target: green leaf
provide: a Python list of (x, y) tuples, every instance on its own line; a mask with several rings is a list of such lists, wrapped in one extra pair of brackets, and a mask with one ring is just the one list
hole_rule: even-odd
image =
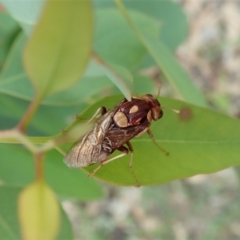
[[(26, 36), (23, 34), (19, 34), (14, 43), (9, 54), (6, 62), (0, 76), (0, 93), (1, 93), (29, 101), (33, 99), (34, 95), (34, 90), (31, 84), (29, 79), (25, 73), (22, 64), (22, 50), (27, 40)], [(57, 106), (65, 106), (81, 104), (84, 102), (86, 103), (94, 95), (114, 86), (109, 79), (104, 75), (108, 75), (104, 71), (100, 72), (91, 64), (89, 64), (85, 77), (83, 77), (81, 81), (78, 81), (75, 85), (64, 91), (55, 93), (49, 96), (43, 100), (42, 104), (46, 105)], [(131, 87), (131, 77), (128, 73), (126, 80), (127, 86)], [(125, 77), (121, 72), (120, 74)], [(94, 88), (92, 87), (94, 84)]]
[[(115, 64), (105, 63), (110, 66), (111, 71), (103, 65), (103, 66), (92, 61), (88, 66), (85, 76), (73, 86), (64, 91), (55, 93), (44, 99), (43, 104), (55, 106), (65, 106), (74, 105), (85, 102), (88, 102), (91, 97), (100, 93), (101, 98), (102, 92), (113, 88), (111, 81), (115, 83), (122, 92), (124, 93), (125, 97), (130, 98), (130, 94), (132, 87), (132, 76), (127, 69)], [(26, 37), (24, 34), (20, 34), (16, 40), (12, 49), (8, 57), (7, 63), (5, 65), (2, 73), (0, 77), (0, 92), (12, 96), (31, 101), (34, 96), (34, 90), (29, 80), (24, 71), (22, 64), (22, 55), (21, 57), (22, 50), (26, 42)], [(141, 24), (140, 17), (138, 23)], [(123, 18), (122, 21), (126, 21)], [(93, 84), (95, 88), (92, 88)]]
[(141, 75), (137, 74), (135, 74), (133, 75), (134, 79), (134, 95), (144, 94), (148, 93), (153, 94), (157, 94), (156, 86), (156, 82), (154, 82), (154, 80), (146, 76)]
[(0, 76), (0, 92), (5, 94), (24, 99), (30, 100), (33, 98), (34, 94), (34, 90), (29, 80), (24, 71), (22, 64), (22, 51), (23, 47), (25, 44), (26, 40), (26, 36), (23, 34), (19, 34), (19, 35), (14, 42), (11, 49), (9, 53), (3, 69)]
[[(141, 185), (151, 185), (160, 184), (179, 179), (185, 178), (199, 174), (216, 172), (226, 168), (240, 164), (239, 154), (240, 132), (240, 124), (238, 120), (214, 111), (172, 99), (161, 98), (160, 100), (164, 110), (164, 114), (163, 118), (156, 122), (152, 123), (151, 129), (154, 135), (156, 142), (164, 149), (170, 153), (167, 157), (152, 141), (147, 134), (132, 139), (131, 142), (134, 148), (133, 163), (133, 170), (137, 178)], [(124, 157), (109, 163), (102, 167), (95, 175), (95, 177), (114, 184), (127, 186), (136, 184), (129, 167), (130, 155)], [(89, 108), (81, 117), (87, 117), (92, 116), (93, 112), (100, 106), (111, 108), (119, 102), (122, 98), (113, 96), (103, 99)], [(91, 173), (99, 164), (94, 164), (83, 169)], [(181, 111), (180, 115), (175, 113), (171, 110), (164, 107), (170, 107)], [(116, 155), (120, 152), (115, 152)]]
[(183, 99), (191, 103), (202, 106), (207, 106), (206, 101), (200, 91), (198, 90), (193, 81), (175, 58), (170, 51), (164, 44), (159, 41), (155, 39), (151, 39), (145, 36), (145, 44), (149, 52), (153, 58), (160, 69), (169, 81), (181, 95)]
[(158, 19), (161, 23), (160, 39), (172, 52), (176, 50), (179, 45), (183, 42), (187, 35), (188, 25), (186, 16), (180, 6), (180, 5), (170, 0), (166, 0), (164, 1), (160, 0), (140, 1), (129, 1), (125, 1), (131, 10), (133, 8), (143, 12), (154, 18)]
[(19, 188), (2, 186), (0, 188), (0, 197), (1, 201), (0, 208), (0, 239), (5, 239), (12, 240), (21, 239), (20, 230), (18, 222), (17, 213), (17, 197), (19, 193), (22, 190)]
[(25, 108), (26, 110), (27, 104), (23, 105), (21, 100), (13, 98), (3, 94), (0, 94), (0, 101), (3, 107), (1, 109), (0, 119), (1, 127), (2, 129), (6, 129), (14, 127), (17, 123), (17, 122), (24, 111)]
[[(20, 229), (18, 220), (17, 211), (17, 199), (22, 189), (23, 188), (8, 186), (3, 186), (3, 184), (0, 188), (0, 197), (1, 201), (0, 208), (0, 239), (5, 239), (12, 240), (21, 239)], [(62, 209), (61, 210), (61, 228), (59, 233), (58, 234), (57, 239), (59, 240), (72, 239), (73, 237), (71, 227), (71, 225), (65, 213), (64, 213)]]
[(21, 228), (23, 239), (28, 240), (37, 239), (41, 240), (43, 239), (47, 240), (51, 240), (55, 239), (59, 230), (60, 224), (60, 207), (54, 194), (48, 186), (42, 181), (36, 181), (22, 190), (19, 196), (18, 201), (18, 209)]
[(166, 77), (177, 89), (184, 99), (192, 103), (197, 104), (201, 106), (206, 106), (207, 104), (204, 98), (198, 89), (194, 85), (192, 80), (172, 55), (169, 49), (162, 44), (157, 38), (147, 36), (132, 20), (121, 1), (122, 0), (115, 0), (116, 4), (118, 5), (119, 9), (132, 29), (138, 37), (139, 39), (146, 48), (151, 56), (155, 61), (157, 65), (163, 72)]
[[(45, 105), (56, 106), (70, 106), (83, 104), (87, 104), (93, 100), (95, 101), (96, 100), (98, 95), (100, 96), (97, 98), (101, 98), (104, 91), (110, 91), (114, 86), (109, 78), (105, 76), (96, 76), (94, 77), (84, 77), (72, 87), (64, 91), (56, 93), (47, 97), (47, 98), (41, 103)], [(128, 90), (122, 89), (122, 91), (125, 91), (126, 96), (128, 96), (130, 91), (129, 88), (130, 88), (132, 84), (131, 80), (131, 76), (127, 79), (125, 79), (124, 86)], [(127, 83), (127, 86), (125, 86), (125, 83)], [(119, 94), (119, 89), (118, 92)], [(78, 113), (77, 111), (76, 114)]]
[(1, 70), (3, 63), (7, 55), (12, 43), (13, 39), (19, 30), (19, 28), (17, 24), (6, 12), (0, 11), (0, 70)]
[[(34, 171), (34, 163), (33, 158), (31, 154), (21, 147), (18, 147), (13, 145), (1, 144), (0, 147), (2, 155), (2, 157), (0, 161), (0, 177), (1, 181), (10, 185), (24, 186), (25, 185), (33, 181), (35, 172)], [(13, 160), (16, 159), (18, 160)]]
[[(96, 31), (95, 35), (94, 48), (97, 53), (105, 60), (111, 63), (119, 65), (124, 67), (128, 69), (131, 69), (139, 64), (143, 59), (146, 56), (147, 52), (145, 48), (133, 32), (117, 9), (103, 9), (96, 11)], [(156, 21), (150, 17), (138, 12), (134, 11), (130, 11), (129, 13), (136, 23), (144, 31), (146, 35), (153, 36), (158, 36), (160, 29), (160, 24)]]
[(59, 154), (59, 153), (55, 151), (51, 151), (47, 156), (46, 163), (46, 178), (50, 185), (61, 197), (68, 198), (86, 200), (91, 200), (101, 198), (103, 195), (102, 189), (98, 183), (92, 179), (87, 177), (87, 174), (79, 169), (71, 169), (67, 167), (63, 162), (63, 156)]
[(43, 6), (45, 2), (44, 0), (32, 1), (19, 0), (15, 1), (1, 0), (1, 2), (8, 11), (12, 16), (18, 23), (20, 25), (27, 35), (31, 35), (30, 34), (34, 25), (37, 21), (42, 10)]
[(93, 29), (92, 8), (89, 0), (77, 0), (72, 2), (64, 1), (48, 0), (42, 15), (25, 49), (24, 59), (26, 70), (38, 93), (42, 97), (65, 89), (73, 85), (83, 74), (89, 59), (91, 48), (91, 44)]
[[(31, 122), (28, 132), (31, 135), (49, 136), (57, 134), (69, 124), (76, 115), (84, 109), (86, 108), (86, 104), (77, 104), (79, 105), (69, 107), (49, 106), (40, 106), (36, 114)], [(15, 127), (22, 115), (25, 111), (29, 104), (29, 102), (16, 98), (8, 96), (9, 95), (0, 94), (0, 102), (4, 107), (1, 109), (0, 118), (1, 127), (5, 129)], [(46, 116), (48, 116), (48, 121), (46, 121)]]
[(109, 78), (118, 88), (129, 101), (131, 98), (133, 80), (132, 76), (128, 70), (120, 66), (109, 63), (105, 62), (104, 60), (104, 64), (100, 64), (93, 62), (92, 61), (87, 70), (86, 75), (87, 76), (105, 76)]
[[(122, 1), (129, 11), (136, 10), (158, 20), (161, 24), (161, 32), (159, 32), (158, 36), (165, 45), (174, 52), (179, 45), (186, 37), (188, 26), (186, 17), (179, 4), (175, 3), (170, 0), (164, 0), (166, 1), (159, 0), (137, 1), (122, 0)], [(102, 1), (95, 0), (94, 3), (97, 7), (105, 8), (114, 7), (117, 5), (111, 0), (106, 0)]]
[[(50, 151), (47, 155), (45, 163), (45, 176), (48, 183), (55, 192), (60, 196), (66, 198), (71, 198), (87, 200), (94, 199), (102, 197), (102, 191), (99, 185), (93, 179), (89, 179), (85, 173), (78, 169), (70, 170), (63, 162), (63, 158), (60, 154), (55, 151)], [(24, 149), (20, 147), (12, 145), (2, 144), (0, 146), (1, 155), (0, 164), (0, 178), (5, 184), (19, 186), (25, 186), (33, 181), (35, 177), (34, 167), (34, 163), (32, 155)]]

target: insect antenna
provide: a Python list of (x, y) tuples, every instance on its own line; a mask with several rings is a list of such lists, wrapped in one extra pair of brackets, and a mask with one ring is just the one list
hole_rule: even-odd
[[(156, 83), (158, 84), (157, 93), (157, 99), (159, 100), (161, 89), (161, 83), (160, 82)], [(167, 106), (163, 106), (162, 108), (167, 108), (178, 114), (180, 113), (180, 111)]]
[(165, 108), (169, 109), (175, 113), (178, 114), (180, 113), (180, 110), (174, 109), (170, 107), (166, 106), (165, 106), (161, 108)]

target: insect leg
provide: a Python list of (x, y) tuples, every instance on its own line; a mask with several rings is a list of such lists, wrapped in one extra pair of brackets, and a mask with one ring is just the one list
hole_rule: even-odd
[(129, 152), (130, 151), (131, 156), (130, 160), (129, 167), (132, 168), (133, 156), (133, 148), (130, 142), (129, 141), (127, 142), (126, 143), (128, 147)]
[(103, 160), (105, 161), (100, 162), (100, 164), (92, 173), (88, 175), (88, 177), (92, 177), (100, 168), (108, 163), (124, 156), (128, 153), (128, 148), (126, 153), (126, 151), (119, 155), (109, 159)]
[(130, 164), (129, 162), (129, 164), (130, 170), (133, 176), (136, 183), (136, 187), (137, 187), (141, 186), (132, 168), (133, 156), (133, 148), (130, 142), (125, 143), (127, 144), (128, 148), (124, 146), (120, 146), (120, 147), (116, 149), (122, 152), (123, 153), (119, 155), (109, 159), (107, 159), (101, 162), (99, 166), (90, 174), (89, 173), (88, 177), (91, 177), (95, 175), (97, 171), (99, 171), (101, 167), (102, 167), (108, 163), (115, 160), (120, 158), (128, 154), (129, 150), (131, 154)]
[(97, 118), (98, 115), (102, 115), (101, 116), (105, 114), (107, 111), (108, 110), (104, 107), (100, 107), (95, 113), (88, 121), (87, 123), (90, 123), (93, 119)]
[[(120, 148), (124, 148), (128, 150), (129, 151), (130, 151), (131, 156), (130, 158), (129, 167), (132, 174), (136, 183), (136, 187), (140, 187), (141, 186), (138, 180), (132, 167), (133, 159), (133, 151), (134, 151), (132, 146), (130, 142), (128, 142), (130, 141), (126, 142), (128, 149), (126, 147), (122, 146)], [(117, 149), (120, 150), (119, 148)]]
[(169, 155), (169, 152), (168, 152), (164, 149), (158, 145), (150, 129), (148, 129), (147, 132), (149, 136), (153, 142), (161, 151), (165, 153), (165, 155)]

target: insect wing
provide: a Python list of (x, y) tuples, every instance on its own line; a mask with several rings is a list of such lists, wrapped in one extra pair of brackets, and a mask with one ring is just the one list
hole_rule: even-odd
[(111, 146), (114, 150), (125, 144), (125, 143), (129, 141), (133, 138), (140, 135), (148, 130), (150, 124), (147, 119), (138, 125), (125, 128), (113, 128), (107, 132), (105, 138), (104, 142), (107, 142), (111, 143)]
[(69, 167), (75, 168), (78, 167), (82, 167), (87, 166), (91, 163), (91, 159), (93, 148), (93, 146), (90, 141), (89, 136), (90, 138), (93, 133), (93, 130), (90, 131), (90, 132), (83, 137), (80, 141), (76, 142), (66, 155), (64, 159), (65, 164)]
[(64, 161), (66, 165), (73, 168), (82, 167), (105, 160), (110, 153), (102, 151), (102, 144), (106, 134), (108, 131), (109, 127), (113, 122), (112, 117), (118, 109), (122, 102), (113, 108), (105, 113), (105, 114), (98, 118), (92, 130), (88, 133), (81, 139), (77, 142), (74, 145), (65, 156)]

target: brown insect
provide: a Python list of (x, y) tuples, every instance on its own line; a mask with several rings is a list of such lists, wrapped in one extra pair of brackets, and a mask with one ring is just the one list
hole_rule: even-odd
[[(150, 94), (147, 94), (140, 98), (136, 97), (132, 97), (131, 102), (124, 99), (121, 102), (111, 109), (107, 111), (105, 107), (100, 108), (101, 112), (101, 116), (96, 121), (92, 130), (90, 131), (72, 147), (65, 157), (64, 162), (70, 167), (84, 167), (92, 164), (99, 163), (101, 164), (89, 175), (93, 176), (102, 166), (131, 152), (130, 168), (138, 186), (139, 183), (132, 169), (133, 152), (133, 148), (130, 142), (132, 138), (139, 136), (145, 132), (150, 136), (155, 144), (163, 151), (167, 154), (169, 154), (157, 145), (149, 128), (152, 120), (156, 121), (164, 115), (159, 101)], [(107, 158), (116, 150), (123, 152), (119, 155), (109, 159)]]

